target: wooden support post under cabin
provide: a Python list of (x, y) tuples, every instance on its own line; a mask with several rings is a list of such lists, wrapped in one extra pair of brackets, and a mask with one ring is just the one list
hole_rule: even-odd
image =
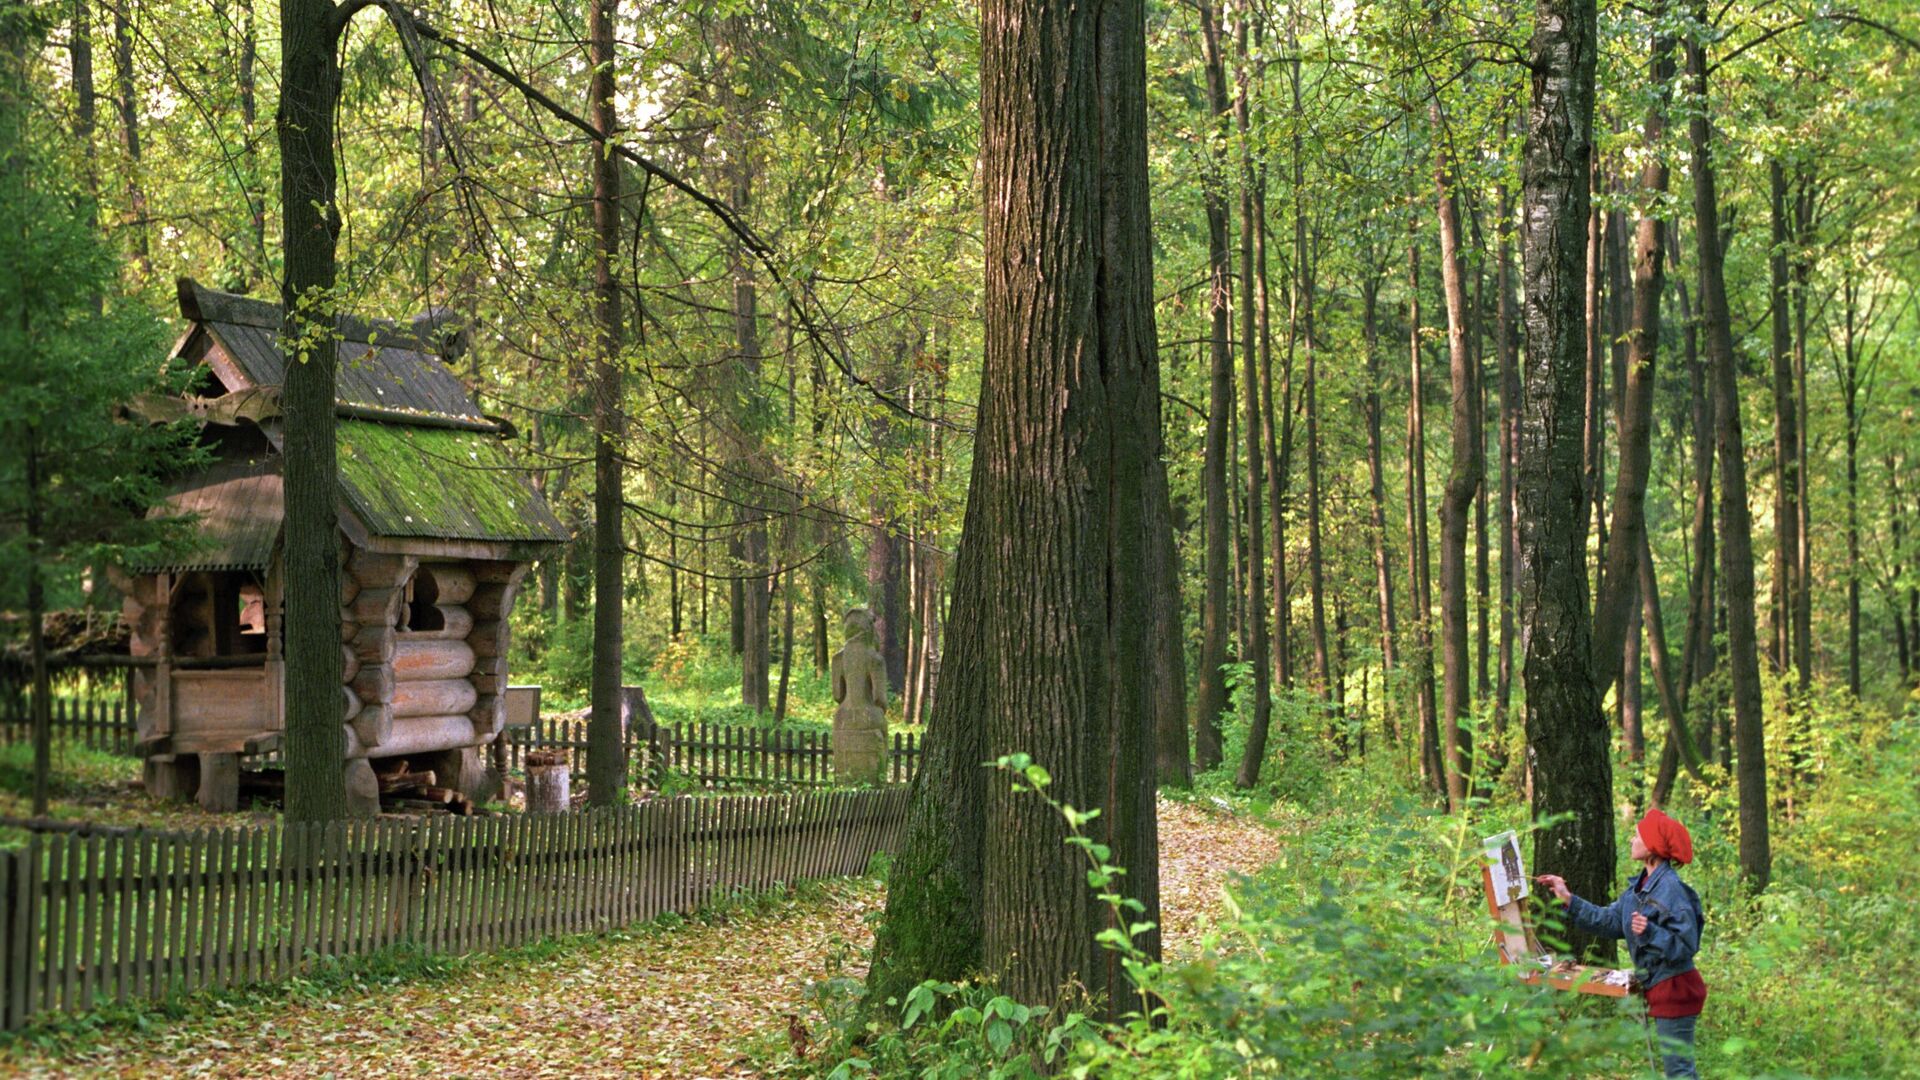
[(525, 758), (526, 777), (526, 812), (530, 814), (552, 814), (563, 813), (570, 809), (570, 769), (563, 755), (551, 752), (533, 752)]
[(202, 753), (198, 755), (199, 767), (197, 802), (202, 809), (212, 813), (228, 813), (238, 809), (239, 789), (239, 755), (235, 753)]

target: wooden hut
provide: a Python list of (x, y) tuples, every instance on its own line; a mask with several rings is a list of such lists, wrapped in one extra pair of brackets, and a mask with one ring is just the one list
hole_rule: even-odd
[[(567, 534), (504, 449), (505, 423), (484, 416), (448, 363), (455, 338), (425, 319), (410, 325), (341, 318), (337, 399), (338, 517), (343, 562), (341, 606), (347, 781), (358, 813), (378, 808), (372, 763), (401, 757), (476, 799), (489, 794), (488, 754), (504, 728), (510, 610), (529, 564)], [(157, 514), (198, 514), (202, 544), (188, 555), (127, 565), (120, 579), (135, 665), (139, 734), (149, 791), (218, 809), (236, 806), (241, 759), (277, 748), (283, 728), (282, 434), (277, 400), (286, 361), (276, 344), (282, 316), (277, 305), (205, 289), (185, 279), (178, 288), (182, 315), (192, 324), (174, 349), (175, 362), (205, 369), (196, 397), (142, 405), (141, 411), (201, 418), (213, 463), (176, 483)]]

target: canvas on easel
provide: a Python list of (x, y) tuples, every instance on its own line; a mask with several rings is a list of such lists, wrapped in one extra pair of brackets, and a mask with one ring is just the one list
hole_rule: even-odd
[(1602, 996), (1623, 997), (1633, 990), (1632, 970), (1591, 967), (1555, 956), (1540, 944), (1524, 911), (1522, 901), (1531, 893), (1516, 832), (1508, 831), (1483, 840), (1483, 883), (1490, 914), (1495, 922), (1494, 941), (1503, 963), (1515, 966), (1522, 982)]

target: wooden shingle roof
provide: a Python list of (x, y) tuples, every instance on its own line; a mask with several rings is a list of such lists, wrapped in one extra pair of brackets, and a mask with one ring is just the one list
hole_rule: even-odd
[[(447, 418), (478, 424), (487, 420), (458, 378), (429, 344), (420, 340), (411, 327), (387, 321), (344, 316), (337, 320), (338, 356), (336, 399), (342, 405), (415, 413), (425, 418)], [(283, 386), (286, 361), (276, 339), (283, 322), (278, 304), (203, 288), (187, 278), (178, 284), (182, 314), (205, 328), (252, 386)]]
[(136, 573), (241, 570), (265, 570), (280, 536), (284, 517), (283, 488), (279, 456), (226, 458), (176, 484), (166, 498), (149, 513), (155, 517), (200, 515), (196, 533), (202, 543), (186, 554), (164, 559), (130, 560), (126, 569)]
[[(336, 443), (342, 512), (357, 518), (369, 536), (530, 544), (565, 542), (569, 534), (505, 449), (501, 426), (483, 415), (459, 379), (431, 347), (399, 324), (343, 317), (338, 322), (340, 361), (336, 394)], [(212, 347), (200, 353), (230, 394), (257, 389), (273, 398), (246, 418), (268, 436), (259, 453), (227, 457), (208, 470), (179, 482), (155, 515), (198, 514), (205, 547), (166, 565), (128, 566), (137, 572), (264, 568), (280, 536), (284, 507), (279, 457), (264, 448), (280, 445), (277, 394), (284, 381), (286, 361), (278, 345), (280, 310), (276, 304), (209, 290), (183, 278), (179, 286), (182, 313), (210, 337)]]

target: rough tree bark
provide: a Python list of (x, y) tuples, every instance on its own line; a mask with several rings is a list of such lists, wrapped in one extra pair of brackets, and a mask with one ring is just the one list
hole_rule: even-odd
[(1586, 356), (1582, 302), (1583, 260), (1589, 207), (1594, 79), (1598, 42), (1594, 0), (1538, 0), (1529, 56), (1533, 74), (1523, 172), (1523, 230), (1525, 357), (1522, 407), (1517, 434), (1518, 591), (1525, 652), (1526, 724), (1534, 817), (1562, 819), (1536, 834), (1535, 866), (1561, 875), (1583, 896), (1611, 895), (1615, 862), (1609, 729), (1592, 682), (1585, 559), (1582, 423)]
[(280, 150), (284, 256), (282, 285), (283, 345), (289, 355), (283, 391), (285, 495), (285, 708), (286, 816), (291, 820), (326, 820), (347, 815), (347, 781), (342, 766), (346, 745), (341, 699), (340, 554), (336, 517), (337, 463), (334, 433), (336, 243), (341, 220), (336, 206), (335, 125), (341, 80), (337, 56), (337, 10), (329, 0), (281, 0), (281, 100), (276, 120)]
[(1134, 1005), (1116, 955), (1094, 942), (1110, 915), (1092, 896), (1059, 814), (980, 769), (979, 762), (1016, 751), (1029, 753), (1053, 773), (1052, 795), (1075, 806), (1104, 809), (1089, 830), (1128, 871), (1121, 889), (1146, 905), (1140, 919), (1157, 919), (1156, 841), (1152, 781), (1153, 583), (1138, 571), (1169, 512), (1152, 477), (1160, 427), (1146, 174), (1144, 9), (1138, 0), (1068, 7), (1035, 0), (991, 0), (983, 8), (982, 115), (986, 220), (985, 359), (975, 456), (941, 691), (934, 704), (928, 751), (876, 946), (870, 1001), (929, 977), (953, 978), (983, 968), (1016, 1000), (1053, 1003), (1077, 980), (1109, 1015)]

